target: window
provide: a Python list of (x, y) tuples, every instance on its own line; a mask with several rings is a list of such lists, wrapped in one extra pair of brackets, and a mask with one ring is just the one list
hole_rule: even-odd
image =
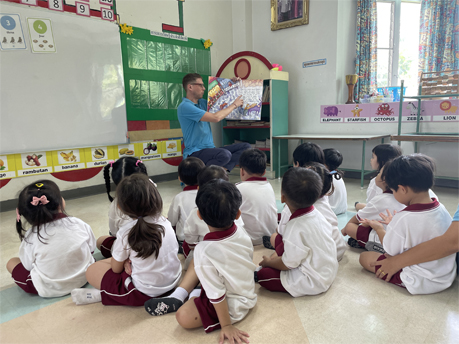
[(378, 87), (395, 86), (400, 86), (401, 80), (405, 81), (405, 85), (408, 89), (407, 94), (413, 95), (418, 93), (418, 62), (419, 40), (419, 28), (421, 1), (407, 1), (395, 0), (393, 1), (378, 1), (377, 4), (377, 76)]

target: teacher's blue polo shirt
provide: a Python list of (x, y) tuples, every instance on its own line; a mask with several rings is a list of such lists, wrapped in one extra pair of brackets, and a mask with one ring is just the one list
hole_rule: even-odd
[(185, 158), (195, 152), (208, 148), (215, 148), (212, 134), (210, 124), (209, 122), (201, 122), (200, 120), (207, 110), (207, 101), (203, 99), (199, 99), (197, 105), (187, 98), (183, 98), (181, 103), (177, 109), (178, 120), (179, 120), (183, 135), (185, 144), (184, 157)]

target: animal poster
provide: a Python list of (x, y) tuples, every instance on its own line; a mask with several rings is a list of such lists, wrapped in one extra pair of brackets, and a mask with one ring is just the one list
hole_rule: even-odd
[(208, 104), (208, 112), (215, 113), (226, 108), (231, 105), (238, 96), (242, 96), (243, 103), (242, 107), (239, 107), (232, 111), (225, 119), (236, 120), (261, 120), (262, 95), (263, 91), (263, 80), (241, 80), (235, 83), (231, 79), (227, 79), (214, 77), (209, 77)]
[(16, 159), (15, 157), (17, 173), (18, 177), (31, 175), (51, 173), (54, 172), (52, 164), (53, 161), (51, 152), (45, 152), (42, 151), (38, 152), (33, 152), (20, 154), (16, 154)]
[(22, 50), (26, 49), (26, 45), (20, 17), (18, 14), (8, 14), (0, 13), (0, 50)]
[(50, 19), (36, 18), (27, 18), (29, 30), (30, 42), (31, 47), (33, 53), (56, 53), (56, 46), (54, 40), (54, 38), (51, 21)]
[(81, 169), (86, 168), (85, 158), (83, 150), (77, 149), (65, 149), (64, 150), (52, 151), (54, 170), (56, 172)]
[[(327, 105), (321, 106), (320, 123), (398, 123), (400, 102), (389, 102), (387, 103), (347, 104), (339, 105)], [(459, 121), (459, 99), (450, 99), (448, 100), (426, 100), (421, 102), (420, 122), (455, 122)], [(418, 102), (412, 100), (403, 102), (402, 111), (402, 122), (417, 122)]]
[(15, 155), (0, 155), (0, 180), (5, 179), (15, 178), (16, 176), (16, 172)]

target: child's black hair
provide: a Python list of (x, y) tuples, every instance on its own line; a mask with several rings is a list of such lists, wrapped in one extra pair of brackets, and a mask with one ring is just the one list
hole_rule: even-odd
[(178, 167), (178, 174), (181, 181), (185, 184), (189, 186), (193, 186), (198, 184), (197, 177), (200, 171), (205, 168), (205, 164), (201, 159), (194, 157), (188, 157), (181, 161)]
[[(113, 169), (112, 167), (111, 177), (116, 186), (124, 177), (132, 175), (134, 173), (142, 173), (148, 176), (147, 170), (145, 166), (142, 162), (138, 162), (138, 158), (134, 157), (122, 157), (113, 163)], [(110, 184), (110, 172), (111, 164), (107, 164), (104, 168), (104, 178), (107, 192), (110, 202), (112, 202), (113, 198), (110, 194), (111, 185)]]
[(235, 220), (239, 209), (242, 203), (242, 197), (237, 187), (233, 184), (227, 181), (220, 179), (214, 179), (199, 188), (196, 199), (196, 204), (203, 220), (208, 225), (215, 228), (224, 229), (229, 228)]
[(287, 199), (291, 206), (297, 209), (309, 207), (315, 203), (321, 194), (323, 185), (322, 181), (319, 175), (311, 169), (300, 167), (296, 168), (290, 168), (284, 175), (282, 181), (281, 192)]
[(128, 242), (132, 250), (137, 253), (137, 257), (145, 259), (154, 254), (157, 258), (162, 244), (162, 238), (164, 234), (164, 227), (155, 223), (146, 222), (144, 218), (148, 216), (158, 219), (161, 215), (163, 204), (161, 197), (156, 187), (145, 174), (136, 173), (122, 179), (115, 190), (119, 208), (123, 213), (132, 218), (138, 220), (128, 233)]
[(338, 168), (342, 163), (343, 161), (343, 157), (341, 153), (337, 150), (333, 148), (323, 149), (325, 164), (331, 172), (334, 172), (333, 175), (336, 180), (340, 180), (343, 176), (344, 172), (340, 170), (338, 170)]
[[(32, 231), (38, 235), (40, 242), (42, 242), (43, 236), (41, 235), (41, 231), (46, 223), (52, 222), (56, 219), (56, 215), (61, 212), (64, 213), (64, 206), (62, 197), (58, 185), (52, 181), (48, 180), (39, 180), (25, 187), (20, 193), (18, 199), (17, 211), (33, 227)], [(22, 225), (22, 221), (20, 220), (16, 222), (16, 229), (21, 241), (24, 239), (24, 234), (26, 231)], [(34, 197), (41, 198), (44, 196), (49, 203), (44, 204), (40, 201), (38, 201), (36, 206), (31, 203)]]
[(258, 175), (262, 175), (266, 172), (267, 159), (266, 154), (262, 151), (256, 148), (252, 148), (244, 151), (241, 155), (239, 161), (239, 166), (250, 174)]
[(312, 170), (318, 174), (321, 178), (323, 183), (322, 190), (320, 196), (321, 197), (325, 196), (326, 195), (332, 195), (334, 191), (333, 178), (333, 176), (327, 168), (322, 164), (315, 162), (309, 162), (305, 167)]
[(322, 164), (325, 164), (324, 154), (320, 146), (314, 143), (308, 142), (300, 145), (294, 150), (293, 155), (293, 162), (299, 164), (299, 167), (303, 167), (309, 162), (318, 162)]
[(214, 179), (222, 179), (226, 181), (230, 181), (228, 175), (226, 171), (223, 167), (216, 165), (210, 165), (201, 170), (197, 178), (198, 182), (198, 186), (201, 188), (203, 185), (210, 181)]
[(401, 146), (389, 144), (379, 144), (373, 148), (372, 152), (376, 156), (378, 165), (379, 165), (378, 170), (378, 171), (383, 167), (384, 167), (387, 162), (393, 159), (402, 155), (402, 151), (400, 147)]
[(389, 162), (384, 167), (383, 173), (382, 177), (390, 189), (397, 191), (398, 189), (398, 185), (407, 186), (411, 188), (415, 193), (428, 191), (434, 184), (435, 163), (431, 158), (423, 154), (411, 154), (413, 155), (400, 156)]

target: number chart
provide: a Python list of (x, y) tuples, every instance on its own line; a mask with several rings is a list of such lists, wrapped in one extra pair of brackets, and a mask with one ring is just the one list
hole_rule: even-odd
[(29, 32), (31, 42), (30, 42), (32, 49), (32, 53), (56, 53), (56, 48), (52, 29), (51, 20), (47, 19), (40, 18), (27, 18), (28, 22)]
[(20, 17), (18, 14), (5, 14), (1, 13), (0, 16), (0, 46), (1, 50), (22, 50), (26, 49), (26, 46), (22, 27)]

